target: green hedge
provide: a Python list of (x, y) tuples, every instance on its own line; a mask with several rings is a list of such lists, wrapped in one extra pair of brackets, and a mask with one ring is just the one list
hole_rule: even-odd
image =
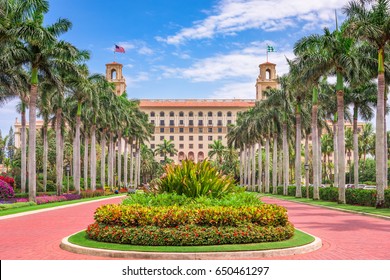
[[(346, 204), (356, 205), (376, 207), (376, 190), (355, 189), (349, 188), (346, 191)], [(323, 188), (319, 188), (320, 199), (322, 200), (336, 202), (338, 201), (338, 188), (334, 187), (327, 187)], [(385, 189), (385, 207), (390, 208), (390, 189)], [(288, 186), (288, 196), (295, 196), (296, 186)], [(309, 187), (309, 197), (313, 199), (313, 187)], [(283, 187), (278, 186), (278, 195), (283, 195)], [(302, 197), (306, 197), (306, 187), (302, 187)], [(270, 193), (272, 193), (272, 187), (270, 187)]]
[(263, 204), (257, 207), (254, 206), (238, 207), (207, 206), (199, 208), (191, 208), (175, 206), (157, 207), (147, 207), (139, 205), (127, 205), (107, 204), (99, 207), (95, 212), (94, 218), (97, 223), (108, 225), (117, 225), (126, 227), (147, 226), (170, 227), (193, 224), (201, 226), (237, 226), (251, 224), (265, 226), (284, 226), (288, 221), (287, 212), (285, 208), (277, 205)]
[(5, 210), (19, 208), (23, 207), (28, 206), (36, 205), (36, 203), (32, 202), (18, 202), (16, 203), (4, 204), (0, 204), (0, 210)]
[(209, 227), (193, 225), (180, 226), (171, 228), (164, 228), (152, 226), (136, 227), (123, 227), (118, 225), (110, 226), (95, 223), (88, 226), (87, 233), (91, 239), (103, 242), (119, 243), (135, 245), (154, 246), (187, 246), (225, 244), (238, 244), (268, 242), (281, 241), (292, 237), (294, 232), (294, 226), (289, 223), (285, 226), (269, 227), (250, 225), (234, 227)]

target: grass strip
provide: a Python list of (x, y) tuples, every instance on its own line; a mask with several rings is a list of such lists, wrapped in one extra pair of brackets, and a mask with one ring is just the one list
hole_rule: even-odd
[(43, 209), (56, 207), (59, 206), (75, 204), (77, 203), (90, 201), (103, 199), (104, 198), (114, 197), (118, 195), (108, 195), (106, 196), (101, 196), (89, 198), (80, 199), (67, 201), (55, 202), (48, 203), (44, 204), (27, 206), (23, 207), (10, 209), (2, 210), (0, 212), (0, 216), (4, 216), (8, 215), (21, 213), (26, 212)]
[(342, 204), (338, 204), (337, 202), (333, 202), (320, 200), (316, 200), (304, 198), (297, 198), (288, 196), (268, 194), (262, 194), (262, 196), (266, 196), (294, 202), (299, 202), (316, 206), (322, 206), (334, 208), (336, 209), (352, 211), (358, 213), (363, 213), (383, 216), (388, 217), (390, 217), (390, 208), (382, 208), (378, 209), (374, 207), (356, 205)]
[(142, 246), (123, 244), (100, 242), (89, 239), (85, 231), (77, 233), (71, 236), (68, 241), (73, 244), (85, 247), (111, 250), (126, 251), (149, 252), (173, 252), (177, 253), (214, 252), (223, 252), (246, 251), (254, 251), (289, 248), (306, 245), (314, 241), (314, 237), (296, 229), (293, 237), (288, 240), (277, 242), (269, 242), (249, 244), (239, 244), (219, 245), (197, 246)]

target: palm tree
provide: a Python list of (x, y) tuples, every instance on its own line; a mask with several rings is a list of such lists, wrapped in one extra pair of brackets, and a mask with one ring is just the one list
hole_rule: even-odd
[(174, 143), (170, 140), (163, 139), (163, 141), (162, 143), (157, 145), (157, 147), (154, 152), (156, 156), (158, 154), (159, 154), (163, 155), (164, 159), (164, 163), (168, 162), (167, 161), (167, 155), (170, 154), (177, 154), (178, 151), (177, 150), (174, 145)]
[(214, 140), (212, 144), (210, 145), (208, 155), (211, 158), (215, 156), (216, 156), (217, 162), (221, 165), (223, 160), (223, 156), (226, 150), (226, 148), (223, 144), (221, 140)]
[(349, 30), (351, 34), (356, 37), (362, 39), (377, 48), (378, 62), (378, 73), (377, 77), (378, 83), (376, 120), (376, 170), (377, 192), (377, 197), (376, 206), (379, 208), (384, 207), (384, 190), (386, 187), (387, 178), (385, 178), (385, 168), (387, 165), (386, 151), (380, 152), (385, 146), (385, 49), (386, 45), (390, 40), (390, 2), (386, 0), (369, 1), (369, 0), (350, 1), (344, 8), (344, 11), (350, 19)]

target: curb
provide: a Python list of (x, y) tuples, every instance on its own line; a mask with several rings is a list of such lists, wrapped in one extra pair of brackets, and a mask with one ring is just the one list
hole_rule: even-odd
[(312, 235), (315, 239), (313, 242), (302, 246), (290, 248), (269, 250), (257, 251), (220, 252), (200, 253), (175, 253), (147, 252), (127, 251), (109, 250), (85, 247), (73, 244), (68, 241), (70, 236), (63, 238), (59, 248), (73, 253), (96, 256), (102, 257), (115, 258), (155, 260), (231, 260), (235, 260), (251, 258), (260, 258), (277, 257), (288, 256), (308, 253), (320, 249), (322, 246), (322, 240), (319, 238)]
[(0, 220), (3, 220), (12, 218), (19, 217), (27, 215), (30, 215), (43, 212), (51, 211), (55, 210), (60, 209), (77, 206), (83, 204), (87, 204), (96, 202), (101, 201), (112, 199), (114, 198), (125, 197), (125, 195), (119, 195), (121, 196), (116, 196), (99, 199), (87, 201), (85, 202), (81, 202), (65, 205), (60, 206), (56, 206), (48, 208), (30, 211), (14, 214), (7, 215), (3, 216), (0, 216)]
[(286, 201), (294, 203), (302, 204), (316, 207), (329, 209), (342, 212), (356, 214), (364, 216), (369, 216), (377, 218), (386, 220), (390, 220), (390, 217), (381, 215), (363, 212), (355, 211), (354, 210), (342, 209), (334, 207), (321, 205), (317, 205), (309, 203), (297, 201), (293, 201), (288, 199), (278, 198), (270, 196), (263, 196), (265, 197), (278, 200)]

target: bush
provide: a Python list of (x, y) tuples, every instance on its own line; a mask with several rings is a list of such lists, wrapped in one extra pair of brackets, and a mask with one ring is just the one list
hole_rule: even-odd
[(325, 188), (321, 188), (319, 189), (320, 199), (324, 200), (329, 201), (337, 202), (339, 198), (338, 189), (339, 188), (333, 187), (327, 187)]
[(81, 191), (81, 198), (90, 198), (102, 196), (113, 194), (111, 191), (106, 191), (101, 189), (97, 189), (94, 191), (91, 190)]
[(18, 203), (4, 204), (0, 204), (0, 211), (3, 210), (13, 209), (23, 207), (35, 205), (37, 204), (33, 202), (16, 202)]
[(183, 194), (189, 197), (212, 196), (210, 197), (218, 198), (227, 193), (230, 193), (236, 191), (234, 180), (231, 176), (222, 174), (214, 167), (212, 167), (210, 162), (206, 160), (202, 162), (195, 163), (190, 160), (183, 160), (179, 166), (173, 164), (164, 166), (165, 173), (157, 184), (157, 187), (160, 194), (164, 192), (171, 193), (175, 192), (180, 195)]
[(8, 199), (14, 197), (14, 191), (12, 187), (6, 182), (2, 180), (0, 180), (0, 199)]
[(94, 240), (105, 242), (150, 246), (186, 246), (234, 244), (256, 243), (265, 242), (271, 242), (285, 240), (292, 237), (294, 233), (294, 228), (290, 223), (285, 226), (269, 227), (265, 227), (253, 225), (240, 226), (236, 227), (208, 227), (193, 225), (180, 226), (171, 228), (162, 228), (153, 226), (135, 227), (122, 227), (117, 225), (109, 226), (95, 223), (88, 226), (87, 231), (88, 237)]
[(5, 182), (8, 183), (11, 187), (15, 187), (15, 182), (14, 178), (7, 176), (0, 176), (0, 180)]
[(286, 225), (288, 218), (286, 208), (275, 205), (263, 204), (257, 207), (253, 206), (232, 207), (214, 206), (207, 206), (199, 208), (194, 208), (182, 206), (148, 207), (137, 205), (129, 205), (107, 204), (99, 207), (95, 212), (94, 218), (96, 222), (108, 225), (118, 225), (126, 227), (133, 226), (143, 226), (174, 227), (182, 225), (194, 224), (202, 226), (236, 226), (248, 224), (252, 224), (266, 226), (282, 226)]
[(353, 189), (352, 189), (348, 188), (347, 190), (346, 188), (346, 203), (348, 204), (355, 205), (370, 206), (374, 207), (376, 204), (376, 190)]

